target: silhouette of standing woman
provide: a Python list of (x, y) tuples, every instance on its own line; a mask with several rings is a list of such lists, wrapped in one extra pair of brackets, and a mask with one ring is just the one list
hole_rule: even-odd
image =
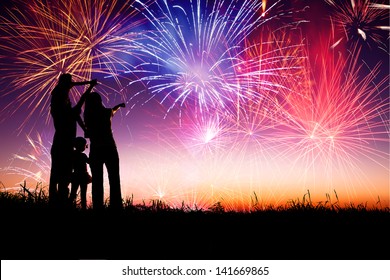
[[(63, 206), (67, 203), (69, 191), (68, 186), (71, 180), (72, 166), (73, 142), (76, 136), (77, 128), (77, 122), (84, 131), (85, 127), (80, 115), (82, 106), (85, 100), (86, 93), (89, 94), (93, 87), (97, 84), (97, 80), (78, 82), (73, 82), (71, 74), (65, 73), (60, 76), (57, 84), (51, 93), (51, 107), (50, 112), (53, 120), (55, 131), (51, 151), (51, 166), (49, 188), (49, 200), (50, 204), (58, 203), (59, 206)], [(86, 85), (90, 85), (77, 104), (73, 108), (69, 98), (69, 92), (72, 87), (78, 85)]]
[(92, 92), (87, 97), (85, 103), (84, 120), (87, 131), (86, 137), (90, 137), (90, 152), (89, 157), (92, 176), (92, 201), (94, 209), (103, 209), (104, 203), (103, 170), (103, 166), (105, 165), (107, 170), (110, 188), (110, 208), (115, 209), (122, 209), (122, 199), (120, 182), (119, 159), (116, 143), (113, 136), (111, 125), (112, 118), (116, 111), (121, 107), (125, 107), (124, 103), (119, 104), (112, 108), (107, 108), (103, 106), (101, 96), (96, 92)]

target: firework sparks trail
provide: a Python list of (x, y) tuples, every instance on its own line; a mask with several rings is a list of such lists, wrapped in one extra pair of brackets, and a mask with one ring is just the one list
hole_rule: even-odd
[[(261, 16), (262, 1), (216, 1), (196, 0), (177, 3), (158, 1), (153, 5), (146, 6), (140, 1), (136, 1), (135, 5), (139, 10), (148, 19), (152, 26), (145, 37), (143, 52), (149, 53), (151, 60), (138, 66), (138, 71), (143, 73), (143, 77), (133, 82), (141, 82), (147, 84), (147, 89), (134, 94), (130, 99), (144, 95), (149, 96), (145, 102), (156, 97), (160, 99), (162, 103), (167, 102), (169, 103), (166, 115), (175, 107), (183, 107), (184, 104), (189, 103), (198, 111), (201, 117), (205, 114), (209, 114), (222, 109), (232, 111), (237, 99), (246, 99), (244, 92), (249, 92), (251, 88), (242, 88), (249, 83), (240, 83), (240, 80), (248, 79), (249, 73), (238, 75), (237, 70), (241, 69), (243, 65), (257, 62), (244, 62), (242, 57), (245, 38), (265, 22), (271, 20), (272, 16), (266, 19)], [(268, 75), (276, 75), (280, 69), (272, 69), (274, 61), (263, 61), (264, 66), (268, 64), (268, 68), (254, 70), (253, 75), (259, 75), (259, 71), (267, 72)], [(268, 87), (274, 86), (266, 81), (257, 81), (258, 84), (264, 82)], [(280, 2), (276, 1), (267, 11)], [(179, 108), (179, 114), (183, 113)]]
[[(320, 51), (319, 67), (311, 67), (308, 63), (305, 67), (308, 71), (301, 75), (302, 81), (298, 82), (291, 79), (287, 80), (289, 91), (285, 92), (280, 114), (282, 123), (276, 134), (280, 141), (281, 146), (286, 145), (286, 149), (282, 149), (285, 158), (290, 158), (293, 162), (292, 167), (301, 165), (305, 168), (304, 176), (310, 174), (321, 177), (317, 174), (326, 174), (329, 187), (333, 187), (333, 177), (337, 178), (336, 173), (341, 174), (342, 178), (347, 184), (357, 178), (365, 179), (365, 172), (360, 168), (361, 164), (369, 162), (380, 168), (388, 171), (389, 150), (383, 150), (383, 146), (389, 144), (389, 135), (386, 125), (388, 121), (389, 108), (388, 85), (388, 76), (377, 84), (373, 83), (379, 71), (379, 64), (367, 75), (361, 78), (362, 66), (357, 64), (360, 48), (355, 48), (346, 59), (339, 54), (332, 56), (326, 48)], [(316, 74), (310, 71), (315, 68)]]
[(210, 121), (205, 123), (198, 119), (193, 119), (188, 115), (186, 110), (182, 125), (179, 125), (178, 120), (170, 117), (165, 120), (170, 122), (168, 126), (161, 127), (157, 126), (150, 127), (149, 133), (144, 135), (143, 143), (150, 142), (154, 148), (142, 148), (132, 151), (132, 158), (136, 161), (138, 180), (135, 177), (131, 184), (132, 188), (129, 192), (138, 188), (136, 200), (141, 196), (159, 200), (171, 206), (180, 207), (184, 205), (193, 209), (206, 209), (216, 201), (217, 192), (213, 192), (213, 183), (217, 182), (223, 174), (223, 168), (218, 170), (218, 166), (225, 165), (228, 161), (223, 157), (224, 153), (217, 140), (221, 131), (218, 127), (218, 123)]
[(376, 45), (387, 53), (389, 53), (388, 44), (384, 43), (384, 37), (388, 37), (389, 33), (385, 34), (390, 28), (388, 20), (390, 8), (390, 5), (382, 3), (375, 3), (369, 0), (345, 0), (341, 1), (325, 0), (330, 6), (334, 8), (333, 18), (341, 34), (345, 34), (336, 42), (338, 45), (345, 36), (347, 41), (357, 42), (362, 41), (372, 47)]
[[(183, 193), (188, 190), (186, 200), (192, 201), (191, 205), (205, 205), (204, 198), (209, 196), (208, 203), (216, 202), (217, 194), (225, 193), (225, 203), (232, 203), (231, 207), (250, 209), (251, 197), (246, 195), (248, 191), (244, 185), (248, 182), (253, 187), (248, 193), (255, 192), (262, 195), (262, 202), (266, 202), (274, 198), (272, 195), (268, 197), (261, 192), (261, 188), (266, 188), (268, 183), (278, 177), (263, 179), (259, 185), (259, 177), (268, 174), (281, 172), (275, 163), (278, 153), (278, 148), (275, 144), (274, 134), (275, 126), (279, 124), (277, 112), (281, 111), (275, 99), (278, 95), (279, 89), (273, 86), (271, 76), (280, 85), (281, 80), (291, 77), (302, 67), (298, 60), (304, 59), (299, 52), (302, 46), (302, 42), (292, 43), (283, 29), (276, 32), (265, 32), (264, 39), (257, 36), (255, 42), (245, 42), (244, 51), (240, 52), (245, 62), (236, 65), (237, 81), (241, 86), (244, 100), (239, 99), (235, 102), (233, 111), (227, 111), (221, 107), (211, 113), (205, 111), (200, 117), (189, 102), (184, 102), (182, 113), (179, 123), (172, 122), (167, 130), (157, 129), (155, 134), (160, 136), (152, 142), (159, 143), (158, 151), (164, 151), (168, 147), (173, 151), (170, 157), (175, 163), (182, 162), (176, 169), (178, 174), (170, 176), (163, 172), (159, 172), (159, 183), (151, 182), (154, 187), (153, 192), (157, 198), (161, 193), (165, 193), (164, 198), (171, 203), (177, 203), (176, 199), (182, 196), (172, 196), (165, 186), (167, 181), (178, 180), (180, 185), (193, 187), (184, 187), (174, 193)], [(279, 70), (280, 74), (274, 75), (267, 70), (270, 68)], [(208, 195), (197, 196), (202, 188)], [(230, 182), (234, 182), (241, 187), (232, 186)], [(189, 180), (178, 179), (181, 175)], [(156, 173), (151, 167), (149, 173)], [(189, 167), (182, 170), (183, 165)], [(231, 171), (225, 174), (226, 169)], [(234, 202), (237, 197), (241, 198)], [(202, 201), (196, 200), (202, 198)]]
[[(122, 73), (128, 72), (135, 59), (133, 50), (137, 45), (136, 41), (137, 33), (131, 31), (142, 23), (133, 18), (135, 13), (130, 7), (131, 1), (119, 1), (81, 0), (60, 1), (42, 0), (33, 0), (28, 2), (22, 1), (13, 1), (14, 6), (6, 10), (0, 18), (0, 27), (2, 39), (0, 45), (2, 53), (0, 59), (1, 71), (4, 84), (2, 94), (4, 98), (9, 97), (13, 100), (2, 110), (2, 120), (24, 109), (27, 113), (18, 130), (20, 132), (27, 126), (28, 121), (37, 122), (33, 116), (44, 117), (49, 121), (48, 106), (51, 92), (60, 74), (66, 72), (71, 73), (76, 80), (89, 79), (98, 75), (112, 77), (120, 88), (121, 85), (120, 77)], [(73, 91), (73, 99), (82, 92)], [(112, 87), (106, 86), (111, 91)], [(104, 92), (104, 87), (99, 90)]]
[[(369, 161), (382, 169), (388, 170), (385, 162), (389, 156), (389, 152), (381, 150), (380, 146), (388, 144), (388, 132), (386, 128), (389, 100), (384, 95), (386, 88), (386, 79), (374, 85), (375, 78), (379, 70), (379, 66), (373, 68), (370, 75), (360, 78), (362, 67), (358, 62), (359, 50), (355, 50), (346, 58), (342, 56), (333, 57), (329, 55), (330, 48), (325, 47), (314, 54), (306, 50), (307, 46), (300, 41), (294, 43), (277, 35), (280, 40), (269, 40), (273, 44), (251, 43), (241, 54), (247, 63), (236, 64), (236, 79), (246, 99), (235, 99), (236, 110), (226, 112), (223, 107), (218, 107), (217, 114), (204, 112), (203, 117), (197, 117), (188, 103), (183, 103), (184, 109), (181, 124), (171, 134), (175, 140), (163, 137), (163, 147), (172, 147), (176, 151), (171, 154), (182, 156), (174, 162), (181, 162), (187, 169), (178, 168), (176, 176), (195, 172), (198, 179), (202, 178), (202, 183), (192, 183), (180, 184), (193, 187), (181, 188), (174, 193), (180, 192), (196, 204), (209, 205), (224, 196), (224, 204), (233, 209), (250, 209), (253, 197), (249, 194), (259, 194), (263, 202), (273, 201), (281, 202), (284, 186), (291, 178), (291, 173), (301, 174), (305, 183), (300, 188), (314, 188), (325, 182), (330, 190), (341, 180), (346, 187), (348, 197), (353, 197), (355, 179), (360, 180), (361, 186), (367, 182), (361, 164)], [(272, 62), (272, 69), (281, 69), (281, 73), (263, 79), (267, 72), (261, 71), (267, 60)], [(310, 61), (311, 57), (317, 57), (316, 65), (311, 65)], [(171, 202), (184, 196), (179, 195), (172, 198)], [(183, 164), (184, 157), (192, 164)], [(279, 85), (276, 87), (266, 85), (265, 80), (271, 85)], [(375, 187), (371, 194), (375, 197)], [(246, 73), (257, 73), (252, 76)], [(272, 185), (272, 190), (266, 188)], [(201, 192), (206, 195), (198, 196)]]
[[(225, 114), (225, 126), (229, 128), (230, 143), (226, 145), (235, 152), (230, 152), (232, 160), (236, 163), (237, 176), (241, 191), (240, 205), (246, 210), (250, 210), (253, 205), (253, 193), (257, 200), (260, 196), (262, 204), (271, 201), (279, 202), (276, 194), (280, 191), (278, 179), (283, 177), (283, 169), (277, 162), (286, 162), (285, 156), (279, 152), (284, 146), (280, 144), (277, 132), (283, 116), (284, 108), (280, 106), (281, 93), (290, 91), (285, 81), (301, 75), (304, 69), (302, 61), (308, 59), (302, 52), (303, 40), (293, 41), (298, 36), (291, 36), (292, 33), (283, 28), (271, 32), (265, 26), (264, 31), (250, 41), (246, 41), (246, 46), (242, 54), (245, 62), (239, 66), (238, 75), (240, 84), (245, 84), (245, 89), (251, 89), (242, 93), (247, 96), (244, 102), (236, 101), (237, 111), (233, 114)], [(270, 76), (269, 68), (271, 64), (274, 71)]]
[(19, 183), (27, 180), (31, 180), (45, 184), (49, 179), (51, 164), (51, 158), (50, 149), (51, 143), (45, 141), (38, 132), (36, 138), (26, 135), (26, 140), (28, 144), (28, 150), (24, 156), (23, 153), (16, 154), (13, 156), (12, 163), (10, 166), (0, 169), (0, 171), (10, 174), (18, 175), (23, 177)]

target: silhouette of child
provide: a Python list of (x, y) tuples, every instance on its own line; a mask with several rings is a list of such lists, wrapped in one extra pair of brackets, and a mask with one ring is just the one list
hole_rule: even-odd
[(72, 204), (74, 204), (76, 200), (78, 188), (80, 187), (80, 191), (81, 207), (84, 211), (86, 208), (86, 199), (87, 185), (92, 182), (92, 178), (88, 172), (87, 167), (88, 162), (89, 164), (89, 159), (87, 155), (83, 153), (88, 146), (85, 138), (81, 137), (76, 137), (74, 142), (73, 161), (73, 170), (71, 184), (71, 191), (69, 199)]

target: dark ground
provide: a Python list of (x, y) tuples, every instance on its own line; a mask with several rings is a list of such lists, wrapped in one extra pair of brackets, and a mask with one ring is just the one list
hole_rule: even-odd
[(1, 238), (2, 242), (1, 259), (111, 259), (115, 260), (156, 259), (219, 259), (223, 260), (258, 259), (272, 260), (341, 259), (361, 260), (372, 259), (389, 259), (390, 245), (389, 227), (390, 223), (390, 211), (347, 211), (338, 213), (318, 211), (262, 211), (250, 214), (236, 213), (218, 213), (171, 211), (133, 211), (111, 212), (107, 210), (100, 213), (89, 211), (82, 213), (78, 211), (63, 211), (43, 209), (29, 209), (21, 210), (0, 208), (2, 220)]

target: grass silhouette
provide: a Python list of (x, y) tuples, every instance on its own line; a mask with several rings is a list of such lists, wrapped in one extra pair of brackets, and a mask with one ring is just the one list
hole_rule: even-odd
[(66, 209), (54, 209), (49, 207), (47, 194), (39, 183), (32, 191), (23, 183), (19, 191), (10, 192), (5, 189), (0, 192), (0, 207), (2, 219), (2, 240), (9, 240), (13, 244), (1, 250), (1, 259), (383, 259), (390, 250), (388, 239), (388, 227), (390, 220), (390, 208), (382, 206), (379, 199), (376, 206), (369, 207), (365, 204), (340, 205), (336, 191), (336, 201), (331, 201), (329, 194), (323, 202), (313, 203), (309, 190), (299, 199), (292, 199), (282, 206), (260, 206), (257, 195), (253, 194), (251, 210), (246, 212), (227, 211), (220, 201), (206, 209), (189, 207), (183, 203), (180, 207), (173, 207), (160, 200), (152, 200), (135, 205), (133, 196), (123, 199), (123, 211), (110, 210), (107, 200), (103, 211), (97, 212), (90, 208), (84, 211), (77, 207)]
[[(274, 211), (323, 211), (327, 212), (331, 211), (335, 212), (356, 211), (382, 212), (386, 213), (390, 213), (390, 207), (382, 207), (381, 201), (379, 197), (376, 205), (370, 207), (365, 203), (361, 203), (357, 205), (353, 203), (345, 204), (344, 206), (340, 205), (338, 195), (334, 190), (336, 201), (331, 201), (331, 196), (327, 193), (325, 194), (326, 200), (315, 203), (312, 201), (310, 192), (308, 189), (301, 199), (291, 199), (284, 205), (280, 205), (276, 207), (271, 204), (264, 206), (260, 204), (256, 193), (254, 192), (251, 198), (252, 204), (251, 209), (247, 213)], [(23, 209), (30, 208), (49, 208), (49, 199), (47, 190), (43, 187), (41, 183), (37, 183), (32, 191), (27, 185), (25, 180), (20, 186), (19, 191), (8, 191), (4, 184), (2, 187), (3, 189), (0, 193), (0, 202), (2, 208), (19, 208)], [(167, 202), (157, 199), (151, 199), (147, 204), (144, 199), (142, 204), (135, 204), (133, 195), (123, 198), (123, 208), (125, 212), (128, 211), (132, 212), (137, 211), (162, 211), (203, 212), (221, 213), (232, 212), (237, 212), (230, 210), (226, 210), (222, 203), (218, 201), (205, 210), (196, 206), (190, 207), (183, 202), (180, 208), (168, 204)], [(106, 198), (104, 205), (105, 210), (109, 208), (109, 198)], [(74, 210), (80, 210), (80, 200), (75, 206)], [(87, 208), (92, 212), (92, 207), (90, 206)], [(237, 213), (241, 213), (239, 210)]]

